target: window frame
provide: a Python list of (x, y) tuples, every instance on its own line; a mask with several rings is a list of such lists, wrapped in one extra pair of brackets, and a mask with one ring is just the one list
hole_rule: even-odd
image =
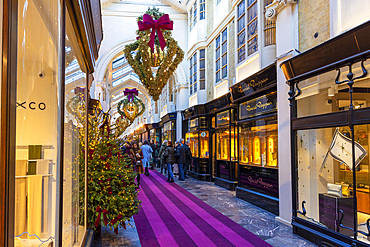
[[(215, 85), (219, 84), (222, 80), (222, 79), (227, 78), (228, 74), (227, 68), (228, 62), (228, 27), (225, 27), (218, 35), (215, 40), (215, 76)], [(224, 65), (222, 65), (222, 59), (225, 54), (226, 58), (226, 64)], [(222, 48), (225, 43), (226, 49), (226, 50), (223, 54), (222, 52)], [(226, 69), (226, 76), (224, 76), (223, 77), (222, 72), (225, 67)], [(226, 39), (224, 40), (222, 40), (224, 32), (226, 32)], [(220, 74), (219, 80), (217, 80), (217, 73), (221, 73)], [(220, 62), (220, 65), (218, 69), (217, 68), (217, 62)], [(219, 39), (219, 46), (217, 46), (217, 39)], [(219, 49), (219, 57), (217, 57), (217, 53)]]
[(205, 0), (200, 0), (199, 3), (199, 20), (203, 20), (206, 18), (205, 11), (206, 13), (205, 4)]
[[(199, 50), (199, 90), (205, 90), (206, 88), (206, 49), (204, 48)], [(201, 61), (204, 61), (204, 68), (201, 68), (200, 63), (201, 65)], [(201, 71), (204, 71), (204, 76), (202, 79), (201, 76)], [(204, 57), (201, 57), (201, 53), (202, 49), (204, 52)], [(201, 86), (204, 85), (204, 87)]]
[[(197, 51), (195, 51), (193, 55), (190, 58), (189, 63), (190, 61), (189, 72), (189, 95), (194, 95), (197, 91), (197, 71), (198, 73), (197, 64)], [(194, 76), (195, 77), (195, 81), (194, 78)], [(194, 68), (195, 66), (195, 70)], [(194, 83), (193, 81), (194, 80)]]

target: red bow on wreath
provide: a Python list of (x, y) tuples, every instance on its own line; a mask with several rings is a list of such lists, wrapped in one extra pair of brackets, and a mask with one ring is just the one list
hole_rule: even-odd
[(97, 218), (95, 222), (95, 227), (99, 227), (98, 226), (100, 222), (101, 216), (101, 214), (103, 214), (104, 222), (105, 225), (109, 224), (108, 223), (107, 215), (109, 212), (109, 211), (105, 209), (103, 210), (99, 207), (97, 207), (96, 212), (98, 212), (98, 214)]
[(169, 19), (169, 15), (165, 14), (162, 16), (157, 20), (153, 20), (153, 18), (149, 15), (144, 13), (143, 17), (143, 21), (138, 21), (139, 31), (143, 31), (152, 29), (149, 44), (148, 42), (149, 48), (150, 46), (153, 52), (154, 48), (155, 38), (155, 33), (157, 33), (158, 38), (162, 51), (166, 45), (163, 35), (161, 30), (173, 30), (173, 22)]

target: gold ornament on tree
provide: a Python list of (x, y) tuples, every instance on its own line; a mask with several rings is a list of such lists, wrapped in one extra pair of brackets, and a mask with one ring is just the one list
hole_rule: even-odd
[[(139, 27), (137, 40), (135, 43), (125, 46), (124, 51), (125, 56), (128, 62), (140, 79), (143, 85), (148, 91), (149, 95), (152, 96), (155, 101), (157, 101), (164, 87), (184, 57), (184, 53), (178, 45), (177, 41), (172, 38), (171, 31), (174, 23), (170, 20), (168, 15), (160, 12), (156, 8), (150, 9), (142, 16), (138, 18), (138, 23)], [(135, 59), (130, 53), (136, 51)]]

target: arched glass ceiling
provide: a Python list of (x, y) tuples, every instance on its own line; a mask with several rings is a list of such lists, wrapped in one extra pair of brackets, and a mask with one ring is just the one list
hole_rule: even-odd
[(81, 71), (78, 63), (77, 59), (74, 59), (66, 68), (66, 75), (65, 84), (67, 85), (73, 82), (75, 82), (83, 78), (85, 78), (85, 73)]
[[(125, 82), (130, 79), (142, 85), (140, 79), (136, 74), (128, 63), (126, 57), (125, 59), (124, 53), (113, 60), (112, 65), (112, 87), (115, 87)], [(130, 53), (134, 56), (136, 55), (136, 51), (134, 51)]]

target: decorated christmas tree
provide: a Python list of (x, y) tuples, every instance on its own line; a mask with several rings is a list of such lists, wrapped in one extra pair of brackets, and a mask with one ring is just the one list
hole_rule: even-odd
[[(108, 226), (118, 234), (119, 225), (126, 229), (126, 223), (134, 215), (138, 213), (140, 206), (140, 202), (137, 197), (137, 187), (135, 181), (136, 175), (131, 166), (131, 161), (126, 154), (122, 154), (120, 150), (121, 140), (111, 131), (113, 124), (110, 123), (110, 115), (101, 112), (97, 109), (94, 109), (94, 114), (88, 117), (89, 124), (88, 133), (88, 208), (88, 221), (89, 227), (97, 230), (101, 225)], [(80, 165), (80, 179), (84, 182), (84, 169), (85, 155), (81, 152)], [(81, 150), (85, 150), (85, 146), (84, 133), (81, 133)], [(80, 198), (84, 193), (84, 183), (80, 182)]]

